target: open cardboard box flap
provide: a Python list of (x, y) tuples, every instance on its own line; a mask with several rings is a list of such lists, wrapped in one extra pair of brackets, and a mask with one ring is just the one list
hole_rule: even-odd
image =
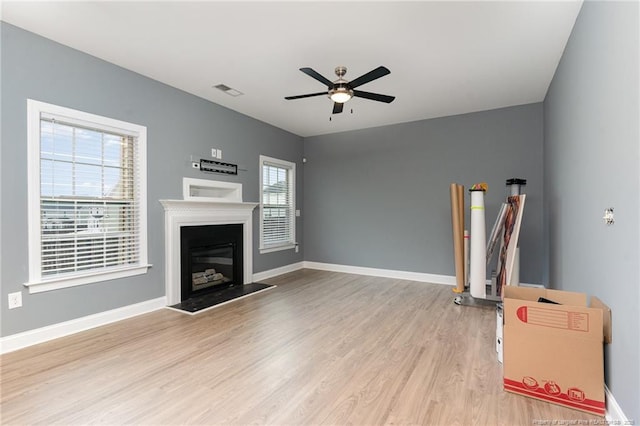
[(586, 294), (582, 293), (569, 292), (542, 288), (529, 287), (507, 286), (504, 289), (504, 299), (508, 298), (515, 299), (532, 301), (537, 302), (538, 298), (542, 297), (564, 305), (580, 306), (587, 307), (587, 298)]

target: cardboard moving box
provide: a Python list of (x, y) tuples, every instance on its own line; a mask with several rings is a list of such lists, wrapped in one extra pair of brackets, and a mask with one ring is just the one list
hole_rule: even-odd
[[(585, 294), (538, 288), (507, 286), (504, 290), (504, 332), (503, 351), (504, 390), (599, 415), (605, 414), (603, 343), (611, 342), (611, 311), (606, 305), (593, 296), (589, 306)], [(559, 304), (537, 302), (541, 297)]]

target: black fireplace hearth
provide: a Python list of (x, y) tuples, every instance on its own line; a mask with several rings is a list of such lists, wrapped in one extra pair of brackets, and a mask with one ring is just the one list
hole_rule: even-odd
[(208, 309), (218, 305), (224, 304), (233, 300), (245, 297), (274, 287), (276, 286), (259, 283), (251, 283), (247, 284), (223, 288), (219, 290), (215, 289), (202, 295), (193, 297), (171, 306), (171, 308), (191, 314), (197, 313)]

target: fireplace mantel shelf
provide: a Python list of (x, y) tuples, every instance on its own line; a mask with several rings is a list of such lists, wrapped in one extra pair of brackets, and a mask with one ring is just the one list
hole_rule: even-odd
[(177, 200), (165, 199), (160, 201), (166, 211), (174, 210), (187, 211), (221, 210), (244, 209), (253, 210), (259, 203), (247, 202), (223, 202), (184, 200)]

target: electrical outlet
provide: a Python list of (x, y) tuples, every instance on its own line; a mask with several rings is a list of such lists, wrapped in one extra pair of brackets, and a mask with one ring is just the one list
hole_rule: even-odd
[(8, 294), (8, 308), (11, 309), (18, 308), (22, 306), (22, 293), (20, 292), (16, 292)]

